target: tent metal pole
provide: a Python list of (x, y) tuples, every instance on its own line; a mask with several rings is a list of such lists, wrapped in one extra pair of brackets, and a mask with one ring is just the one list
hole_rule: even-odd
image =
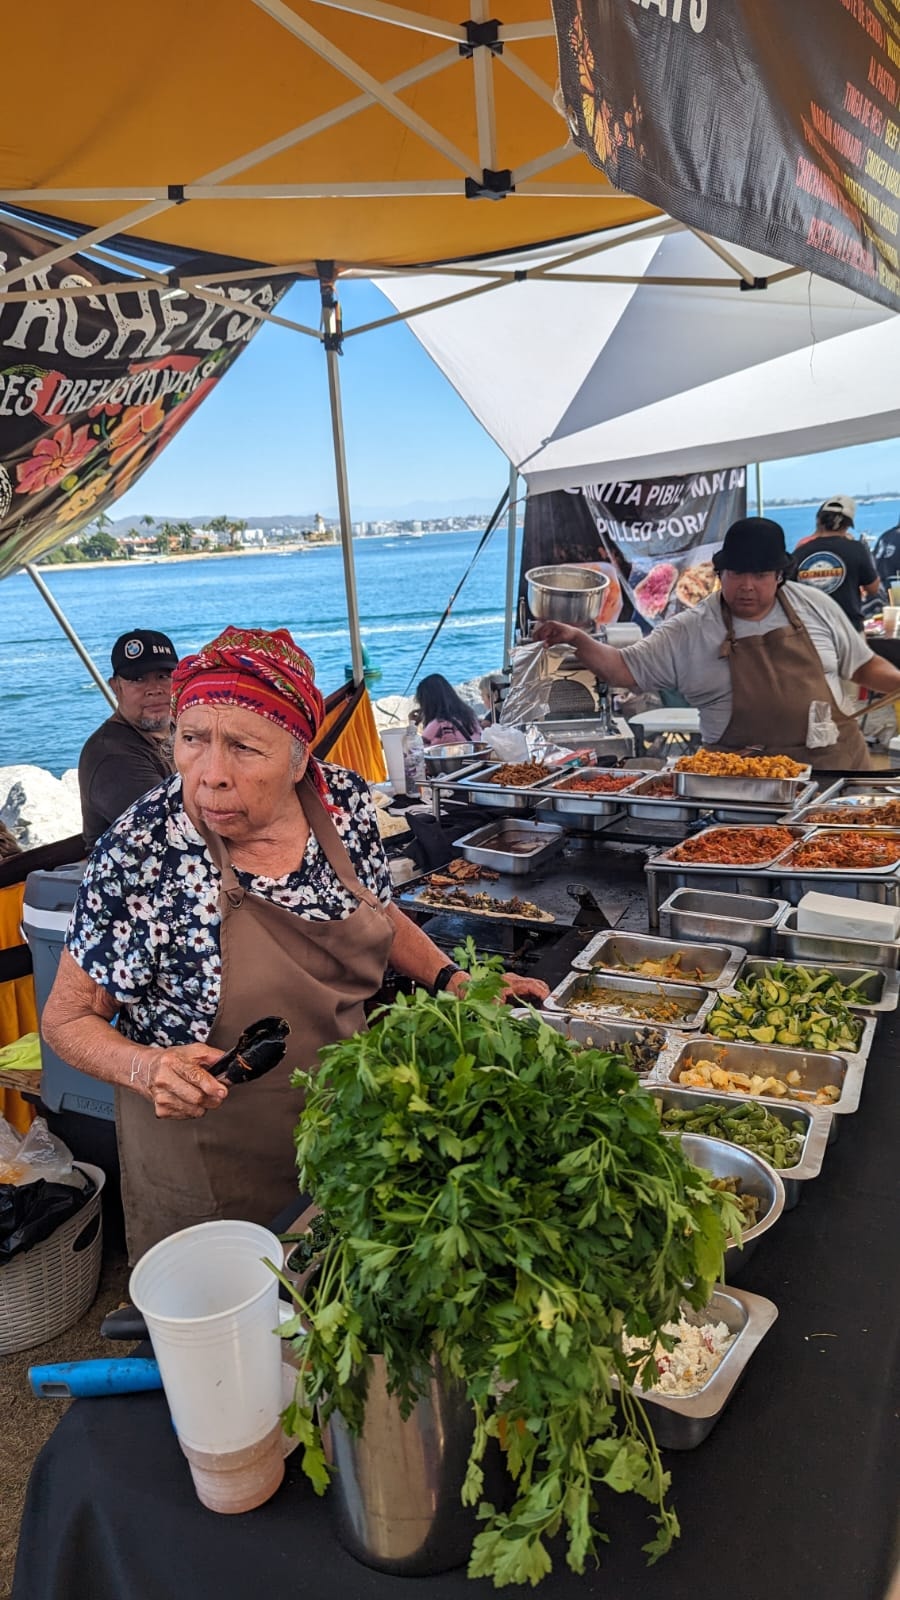
[(116, 699), (107, 683), (45, 583), (35, 566), (27, 562), (24, 568), (34, 584), (101, 692), (115, 711)]
[(342, 338), (339, 307), (332, 284), (323, 279), (320, 284), (323, 310), (323, 340), (326, 354), (342, 553), (354, 686), (364, 683), (364, 663), (359, 621), (359, 611), (354, 558), (339, 367)]
[(755, 479), (756, 499), (757, 515), (761, 517), (764, 515), (764, 507), (762, 481), (762, 466), (760, 462), (755, 463)]
[(516, 465), (510, 462), (507, 538), (506, 588), (505, 597), (503, 661), (504, 668), (509, 664), (512, 646), (514, 623), (516, 575), (516, 540), (518, 473)]

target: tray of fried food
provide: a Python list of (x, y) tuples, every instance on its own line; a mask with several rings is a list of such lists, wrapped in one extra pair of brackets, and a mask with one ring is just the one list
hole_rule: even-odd
[(816, 825), (852, 829), (883, 829), (900, 831), (900, 797), (870, 793), (846, 795), (827, 800), (814, 801), (795, 813), (795, 818), (810, 826)]
[(883, 875), (894, 872), (900, 865), (900, 830), (871, 830), (819, 827), (797, 842), (778, 863), (784, 872), (811, 875), (850, 871), (855, 875)]
[(702, 868), (730, 866), (760, 870), (773, 864), (804, 837), (805, 830), (800, 827), (774, 824), (755, 827), (750, 825), (719, 825), (708, 828), (659, 854), (655, 859), (657, 865), (685, 865)]
[(700, 799), (718, 799), (734, 802), (747, 800), (767, 804), (793, 804), (808, 783), (812, 768), (783, 755), (741, 755), (737, 753), (700, 748), (697, 752), (679, 759), (674, 766), (676, 795)]

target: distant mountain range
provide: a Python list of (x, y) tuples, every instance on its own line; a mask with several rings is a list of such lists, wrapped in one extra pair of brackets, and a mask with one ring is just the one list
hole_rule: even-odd
[[(363, 503), (351, 505), (351, 514), (354, 522), (421, 520), (458, 517), (488, 516), (495, 509), (496, 501), (474, 497), (450, 501), (414, 501), (401, 506), (391, 506)], [(203, 514), (186, 515), (176, 511), (155, 513), (141, 511), (130, 516), (113, 519), (110, 531), (116, 536), (135, 528), (141, 530), (143, 516), (152, 516), (154, 524), (186, 522), (196, 527), (206, 526), (216, 516), (237, 514), (220, 507)], [(317, 511), (329, 523), (336, 523), (338, 519), (337, 506), (320, 505), (305, 513), (294, 511), (277, 514), (241, 514), (242, 520), (250, 527), (314, 526)]]

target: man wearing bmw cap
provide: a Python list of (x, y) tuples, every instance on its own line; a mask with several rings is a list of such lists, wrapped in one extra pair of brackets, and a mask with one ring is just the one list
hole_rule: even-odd
[(170, 639), (164, 633), (134, 628), (117, 639), (111, 651), (112, 676), (109, 682), (116, 699), (116, 712), (89, 737), (82, 750), (78, 768), (84, 837), (87, 850), (91, 851), (98, 838), (132, 803), (174, 773), (170, 732), (171, 681), (179, 657)]

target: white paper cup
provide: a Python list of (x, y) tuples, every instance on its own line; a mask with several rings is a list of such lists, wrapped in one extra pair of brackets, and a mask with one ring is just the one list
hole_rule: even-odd
[[(278, 1332), (278, 1281), (262, 1258), (283, 1266), (283, 1246), (270, 1231), (252, 1223), (228, 1220), (203, 1223), (165, 1238), (142, 1257), (130, 1276), (130, 1299), (145, 1318), (177, 1435), (189, 1461), (200, 1500), (218, 1510), (246, 1510), (270, 1497), (283, 1477), (279, 1419), (282, 1408), (282, 1348)], [(227, 1486), (217, 1495), (215, 1482)]]
[(897, 633), (898, 621), (900, 617), (900, 607), (891, 605), (883, 607), (882, 614), (882, 625), (884, 635), (888, 637), (895, 637)]

